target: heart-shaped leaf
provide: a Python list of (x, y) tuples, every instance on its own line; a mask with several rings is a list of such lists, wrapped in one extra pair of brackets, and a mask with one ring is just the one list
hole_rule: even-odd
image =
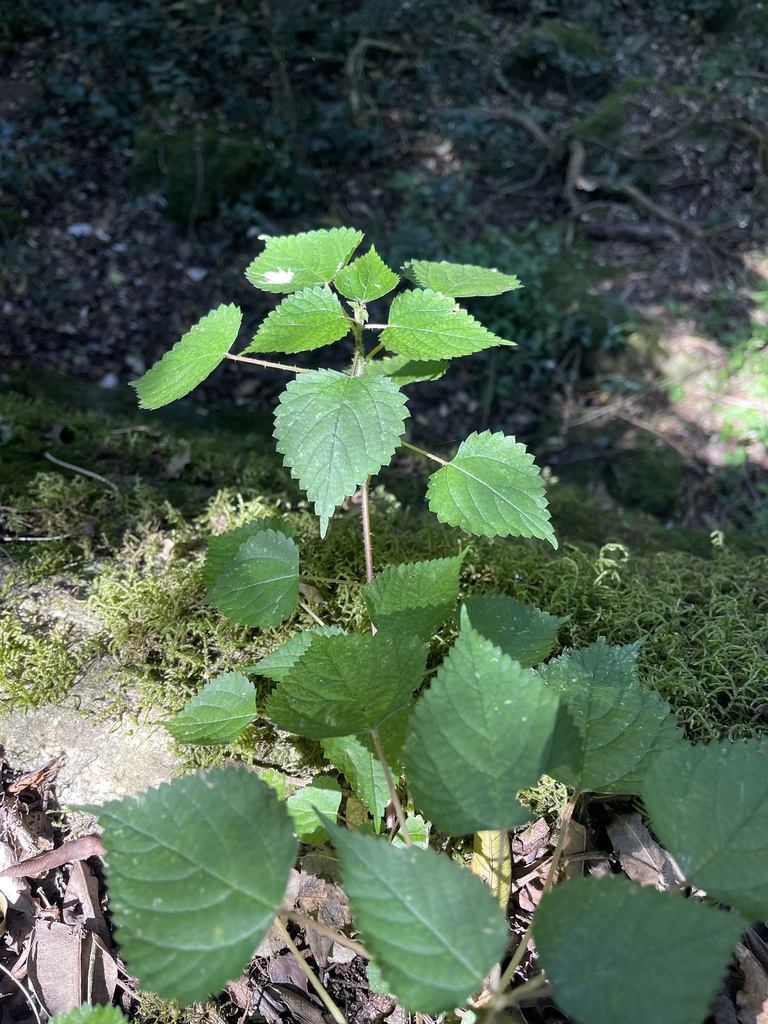
[(253, 534), (238, 548), (235, 556), (219, 574), (209, 592), (206, 603), (215, 607), (234, 622), (265, 628), (279, 624), (292, 614), (299, 596), (299, 550), (295, 541), (282, 532), (269, 529)]
[(334, 370), (318, 370), (302, 374), (287, 385), (275, 415), (275, 435), (278, 451), (285, 456), (284, 461), (314, 504), (321, 523), (321, 536), (325, 535), (329, 519), (338, 505), (392, 458), (402, 436), (406, 415), (405, 398), (390, 378), (370, 376), (351, 377)]
[(428, 495), (429, 506), (440, 521), (479, 536), (521, 536), (545, 539), (556, 548), (557, 544), (551, 523), (542, 481), (532, 455), (528, 454), (524, 445), (503, 434), (486, 431), (482, 434), (472, 433), (460, 446), (452, 462), (436, 472), (429, 478)]
[[(537, 672), (561, 697), (569, 714), (558, 721), (552, 746), (552, 757), (546, 772), (569, 786), (588, 791), (638, 793), (646, 770), (660, 750), (679, 743), (682, 735), (667, 703), (662, 701), (658, 693), (641, 684), (637, 674), (636, 660), (640, 643), (624, 646), (610, 646), (602, 639), (582, 650), (570, 652), (540, 667)], [(575, 723), (581, 741), (576, 745), (560, 740), (559, 729), (570, 735)]]
[(293, 820), (297, 836), (303, 843), (315, 845), (325, 842), (328, 838), (328, 832), (318, 812), (334, 820), (341, 802), (342, 792), (338, 782), (334, 778), (327, 776), (318, 776), (309, 784), (288, 798), (287, 806)]
[(236, 978), (267, 931), (282, 900), (298, 848), (286, 805), (252, 772), (233, 769), (216, 769), (185, 777), (133, 797), (86, 809), (99, 816), (106, 853), (111, 910), (122, 953), (130, 972), (138, 977), (143, 988), (186, 1005), (220, 990), (228, 980)]
[(208, 588), (213, 587), (219, 576), (236, 557), (241, 546), (251, 537), (268, 530), (284, 533), (288, 537), (296, 540), (297, 533), (289, 521), (275, 516), (267, 516), (260, 519), (254, 520), (218, 535), (208, 537), (206, 541), (208, 549), (202, 572), (202, 580)]
[(509, 935), (504, 915), (481, 880), (443, 854), (413, 846), (398, 849), (383, 840), (361, 835), (330, 825), (331, 836), (338, 853), (346, 891), (355, 920), (390, 989), (405, 1009), (434, 1015), (465, 1003), (504, 953)]
[(546, 768), (559, 701), (556, 694), (542, 685), (531, 671), (520, 666), (472, 628), (463, 609), (459, 636), (427, 692), (422, 696), (411, 715), (403, 759), (414, 802), (440, 830), (459, 835), (481, 830), (516, 827), (530, 819), (530, 813), (516, 800), (518, 791), (536, 784)]
[(426, 648), (413, 636), (393, 636), (380, 632), (375, 635), (345, 634), (330, 636), (314, 636), (308, 649), (295, 664), (267, 701), (266, 711), (269, 718), (280, 728), (315, 739), (359, 733), (375, 728), (391, 715), (408, 704), (412, 693), (421, 684), (426, 658)]
[(360, 303), (371, 302), (386, 295), (396, 287), (400, 279), (381, 259), (372, 245), (369, 252), (338, 271), (333, 280), (334, 285), (343, 296)]
[(372, 623), (378, 628), (385, 628), (392, 632), (400, 630), (412, 633), (427, 642), (453, 611), (458, 597), (460, 571), (464, 553), (456, 557), (430, 560), (390, 566), (374, 577), (362, 590)]

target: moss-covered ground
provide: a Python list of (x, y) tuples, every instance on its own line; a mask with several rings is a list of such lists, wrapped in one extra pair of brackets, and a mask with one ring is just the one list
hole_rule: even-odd
[[(138, 688), (142, 704), (176, 711), (213, 673), (253, 663), (292, 632), (317, 620), (365, 628), (367, 615), (360, 594), (361, 565), (359, 511), (352, 501), (333, 518), (327, 540), (320, 542), (315, 520), (263, 433), (246, 433), (241, 424), (184, 411), (178, 419), (141, 414), (130, 406), (73, 408), (48, 397), (35, 400), (9, 388), (0, 400), (4, 438), (0, 474), (2, 501), (0, 683), (5, 706), (37, 706), (59, 701), (87, 662), (104, 651), (117, 659), (127, 682)], [(613, 644), (645, 638), (640, 661), (643, 677), (664, 695), (693, 739), (746, 736), (764, 730), (768, 697), (768, 586), (761, 538), (666, 528), (649, 515), (603, 507), (592, 495), (553, 483), (549, 493), (560, 549), (529, 540), (471, 539), (462, 586), (466, 593), (497, 589), (568, 619), (559, 636), (562, 646), (583, 646), (603, 634)], [(207, 535), (273, 511), (290, 516), (301, 538), (304, 609), (282, 627), (263, 631), (235, 625), (207, 606), (200, 572)], [(375, 491), (373, 506), (374, 557), (378, 565), (453, 554), (467, 542), (462, 534), (438, 524), (418, 498), (420, 482), (409, 477), (403, 490), (392, 472)], [(100, 627), (83, 632), (63, 611), (50, 616), (34, 593), (52, 579), (58, 592), (74, 593)], [(99, 475), (90, 477), (41, 457), (46, 450), (62, 463)]]

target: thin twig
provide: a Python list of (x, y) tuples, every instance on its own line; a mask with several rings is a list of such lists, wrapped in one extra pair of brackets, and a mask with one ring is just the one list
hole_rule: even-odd
[(29, 536), (14, 536), (4, 535), (0, 537), (0, 541), (9, 543), (24, 542), (51, 542), (69, 539), (71, 535), (58, 535), (41, 537)]
[(337, 930), (322, 924), (315, 920), (292, 910), (282, 908), (277, 912), (280, 916), (284, 917), (305, 929), (311, 929), (343, 945), (365, 960), (371, 960), (372, 956), (363, 945), (345, 935)]
[(288, 948), (293, 955), (300, 969), (306, 976), (310, 983), (337, 1024), (347, 1024), (346, 1020), (339, 1008), (309, 966), (293, 942), (285, 926), (279, 918), (275, 918), (275, 925)]
[(0, 963), (0, 971), (6, 975), (18, 988), (22, 993), (31, 1009), (38, 1024), (42, 1024), (40, 1016), (31, 995), (21, 981), (14, 976), (10, 970)]
[(227, 353), (226, 358), (236, 361), (240, 361), (257, 365), (269, 368), (273, 368), (283, 370), (287, 372), (292, 372), (299, 373), (308, 372), (306, 368), (285, 364), (238, 355)]
[(299, 606), (316, 622), (318, 626), (323, 627), (325, 624), (322, 619), (320, 619), (307, 603), (299, 600)]
[(102, 483), (113, 490), (116, 494), (120, 492), (116, 484), (102, 476), (92, 471), (63, 461), (58, 459), (52, 455), (48, 451), (44, 451), (43, 456), (50, 461), (59, 466), (88, 477)]

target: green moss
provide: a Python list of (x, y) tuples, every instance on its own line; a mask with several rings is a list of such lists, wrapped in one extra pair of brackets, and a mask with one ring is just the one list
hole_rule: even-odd
[(24, 619), (12, 609), (6, 609), (0, 616), (0, 707), (7, 710), (17, 707), (30, 708), (59, 703), (63, 698), (78, 675), (94, 655), (97, 645), (82, 638), (66, 622), (58, 621), (52, 625), (39, 619), (29, 621)]

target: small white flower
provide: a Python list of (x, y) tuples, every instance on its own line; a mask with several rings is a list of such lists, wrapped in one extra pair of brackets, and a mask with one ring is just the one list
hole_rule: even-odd
[(268, 271), (263, 274), (265, 282), (272, 284), (281, 284), (288, 283), (294, 278), (295, 274), (291, 269), (285, 270), (279, 268), (275, 271)]

